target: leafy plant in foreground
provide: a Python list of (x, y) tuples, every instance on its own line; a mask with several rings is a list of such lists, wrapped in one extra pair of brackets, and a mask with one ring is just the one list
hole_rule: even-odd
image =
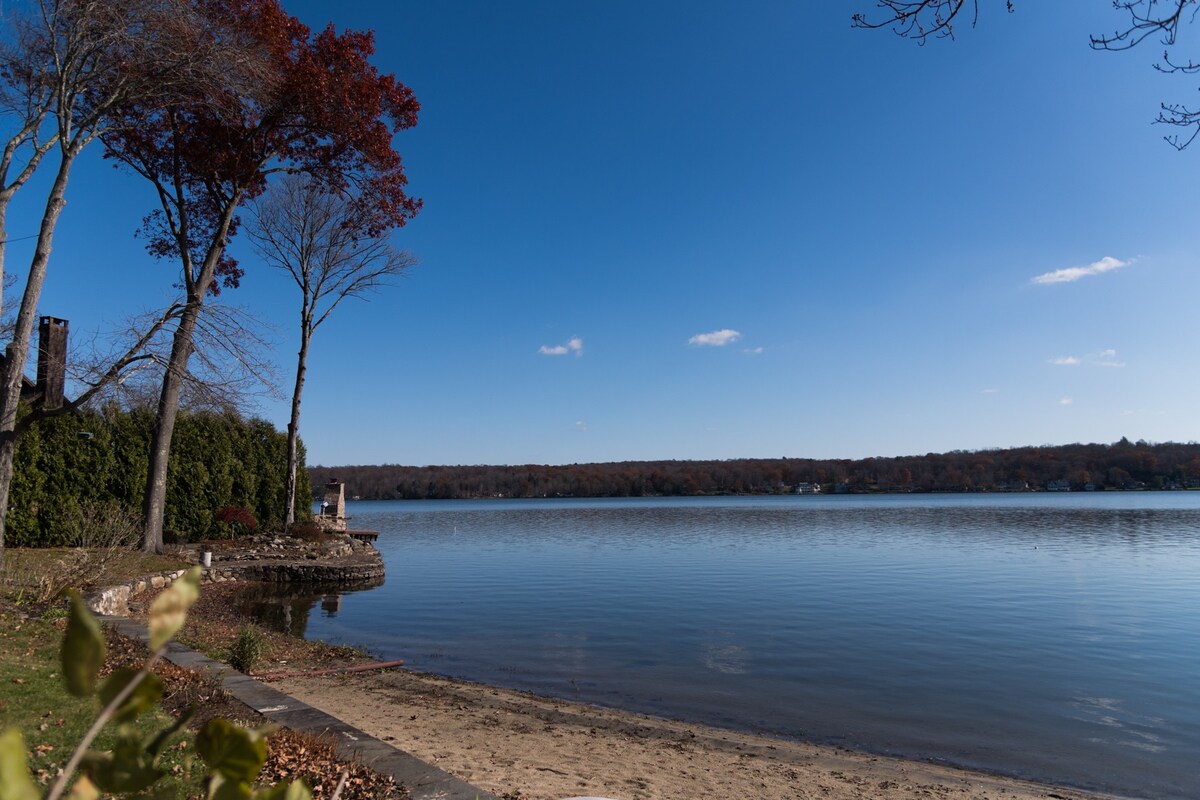
[[(61, 653), (63, 678), (69, 693), (79, 697), (97, 696), (103, 707), (83, 737), (44, 800), (95, 800), (102, 792), (124, 796), (148, 789), (166, 775), (158, 761), (169, 741), (184, 728), (191, 717), (190, 711), (160, 732), (144, 737), (129, 723), (161, 701), (164, 685), (150, 670), (163, 655), (168, 642), (181, 627), (198, 596), (199, 568), (192, 568), (151, 604), (149, 627), (151, 654), (140, 669), (128, 667), (116, 670), (100, 683), (97, 679), (105, 658), (105, 642), (99, 625), (78, 595), (73, 593)], [(243, 729), (223, 719), (212, 719), (196, 737), (196, 748), (210, 770), (206, 780), (208, 800), (311, 800), (311, 793), (300, 781), (257, 790), (253, 786), (267, 756), (265, 736), (271, 728)], [(0, 800), (43, 800), (42, 793), (30, 774), (23, 737), (17, 729), (0, 732)], [(89, 748), (96, 737), (109, 723), (116, 726), (116, 743), (111, 751), (99, 752)]]

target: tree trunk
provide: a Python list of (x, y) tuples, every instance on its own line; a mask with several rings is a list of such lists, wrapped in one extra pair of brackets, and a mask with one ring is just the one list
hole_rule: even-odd
[[(144, 515), (141, 548), (144, 552), (162, 553), (163, 533), (169, 456), (182, 388), (193, 347), (193, 339), (204, 301), (212, 284), (240, 198), (236, 196), (226, 204), (198, 275), (194, 281), (186, 280), (192, 265), (182, 251), (188, 296), (173, 338), (172, 347), (160, 394), (152, 437), (146, 489), (143, 507)], [(185, 241), (180, 243), (182, 248), (187, 246)]]
[(76, 153), (69, 149), (64, 152), (56, 175), (48, 195), (20, 307), (12, 337), (6, 348), (3, 370), (0, 374), (0, 567), (2, 567), (8, 502), (13, 476), (13, 461), (16, 443), (16, 425), (25, 366), (28, 360), (32, 335), (38, 304), (48, 265), (55, 226), (65, 205), (65, 194), (70, 170)]
[(192, 349), (192, 340), (203, 302), (203, 294), (189, 298), (173, 338), (172, 349), (160, 392), (152, 436), (146, 489), (143, 507), (144, 518), (141, 548), (144, 552), (161, 553), (163, 549), (163, 530), (169, 458), (174, 429), (178, 413), (181, 391)]
[(312, 332), (303, 329), (301, 340), (291, 410), (290, 420), (288, 425), (285, 512), (285, 530), (290, 529), (295, 520), (296, 485), (298, 469), (298, 429), (301, 410), (301, 401), (306, 375), (306, 361)]
[(4, 275), (5, 277), (5, 258), (7, 239), (6, 217), (8, 204), (12, 194), (8, 192), (0, 192), (0, 318), (3, 318)]

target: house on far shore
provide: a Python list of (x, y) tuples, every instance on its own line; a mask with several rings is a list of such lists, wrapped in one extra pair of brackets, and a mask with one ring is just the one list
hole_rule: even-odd
[(1065, 479), (1060, 479), (1051, 481), (1046, 484), (1046, 491), (1071, 491), (1070, 483)]
[(800, 483), (795, 486), (794, 493), (799, 494), (821, 494), (821, 488), (820, 484), (810, 483), (804, 482), (806, 483)]

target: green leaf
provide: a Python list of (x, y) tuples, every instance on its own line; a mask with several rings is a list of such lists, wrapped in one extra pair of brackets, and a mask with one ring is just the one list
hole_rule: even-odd
[(185, 728), (195, 715), (196, 711), (194, 703), (171, 725), (158, 733), (155, 737), (147, 746), (147, 751), (155, 758), (159, 758), (169, 739)]
[(104, 660), (105, 650), (104, 639), (98, 622), (86, 607), (78, 593), (73, 591), (70, 596), (70, 610), (61, 652), (62, 669), (67, 690), (73, 695), (79, 697), (91, 696), (95, 689), (96, 676)]
[(210, 779), (208, 794), (209, 800), (250, 800), (253, 796), (253, 790), (251, 784), (247, 782), (227, 779), (219, 773), (214, 773)]
[(30, 775), (27, 764), (24, 742), (19, 730), (12, 728), (0, 733), (0, 799), (5, 800), (39, 800), (41, 796)]
[[(120, 706), (115, 713), (113, 719), (120, 723), (132, 721), (142, 713), (155, 705), (163, 697), (163, 684), (155, 674), (146, 674)], [(98, 695), (102, 704), (106, 706), (133, 680), (140, 675), (143, 671), (129, 667), (123, 667), (113, 672), (98, 689)]]
[(295, 781), (285, 784), (278, 784), (270, 788), (257, 792), (254, 796), (254, 800), (312, 800), (312, 794), (306, 785), (301, 781)]
[(193, 567), (156, 598), (151, 606), (149, 625), (150, 640), (149, 645), (151, 651), (156, 651), (168, 642), (186, 621), (187, 612), (199, 596), (199, 582), (201, 571), (199, 567)]
[(146, 752), (141, 739), (133, 729), (126, 725), (118, 727), (117, 739), (113, 751), (104, 753), (89, 750), (82, 762), (84, 771), (102, 791), (111, 793), (140, 791), (152, 785), (167, 773), (155, 767), (153, 758)]
[(217, 718), (209, 721), (196, 738), (196, 748), (211, 770), (234, 782), (254, 783), (265, 761), (267, 752), (266, 741), (256, 732), (240, 728), (225, 720)]

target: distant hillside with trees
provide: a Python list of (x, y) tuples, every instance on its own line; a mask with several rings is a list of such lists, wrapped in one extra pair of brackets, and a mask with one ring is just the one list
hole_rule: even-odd
[(347, 496), (365, 499), (415, 499), (684, 496), (794, 493), (803, 485), (818, 485), (825, 493), (964, 492), (1122, 490), (1200, 488), (1200, 444), (1130, 442), (1125, 438), (1113, 444), (1080, 444), (942, 453), (903, 457), (832, 460), (793, 458), (708, 461), (657, 461), (562, 465), (482, 466), (316, 466), (309, 469), (316, 497), (327, 480), (338, 479), (346, 484)]

